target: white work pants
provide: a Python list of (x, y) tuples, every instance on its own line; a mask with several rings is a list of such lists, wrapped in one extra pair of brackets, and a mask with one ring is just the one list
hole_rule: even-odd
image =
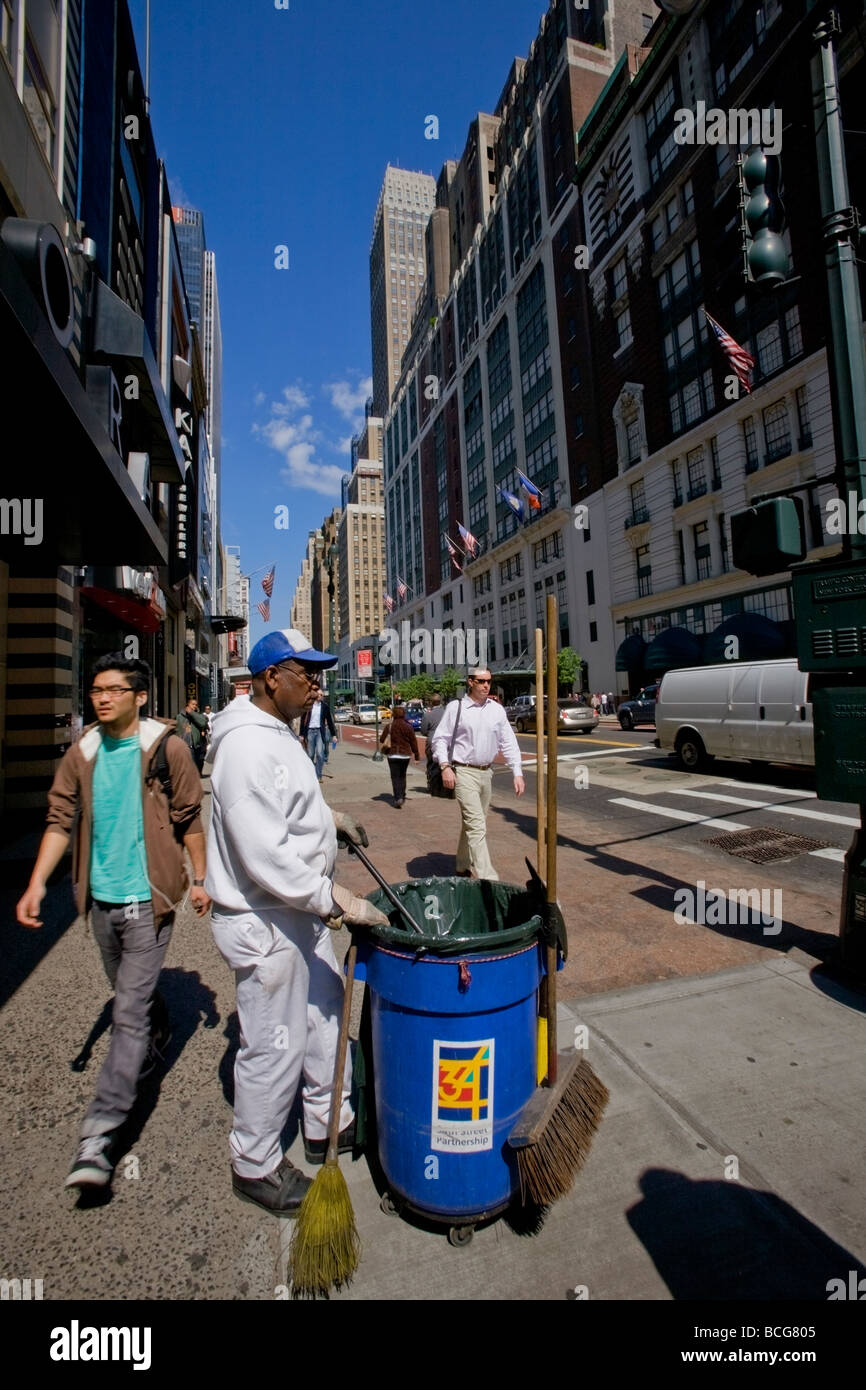
[(492, 865), (486, 842), (486, 819), (491, 797), (492, 771), (459, 766), (454, 769), (456, 780), (455, 796), (461, 810), (461, 832), (457, 852), (457, 872), (464, 872), (471, 869), (477, 878), (498, 881), (499, 877)]
[[(212, 929), (217, 947), (236, 975), (240, 1046), (235, 1063), (234, 1123), (230, 1138), (232, 1165), (239, 1177), (262, 1178), (275, 1169), (283, 1157), (280, 1136), (292, 1106), (301, 1076), (304, 1131), (308, 1140), (326, 1137), (344, 987), (328, 928), (305, 915), (277, 909), (266, 913), (212, 914)], [(352, 1068), (347, 1054), (340, 1122), (341, 1129), (351, 1122), (350, 1089)]]

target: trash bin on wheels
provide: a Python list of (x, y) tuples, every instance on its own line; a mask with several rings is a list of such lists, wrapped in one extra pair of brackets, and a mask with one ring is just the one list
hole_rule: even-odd
[(382, 1210), (408, 1210), (448, 1227), (452, 1244), (467, 1244), (476, 1223), (504, 1212), (519, 1187), (517, 1164), (506, 1139), (536, 1084), (537, 991), (542, 972), (540, 904), (537, 894), (509, 884), (453, 878), (429, 878), (392, 886), (425, 934), (415, 934), (380, 889), (368, 896), (392, 923), (359, 942), (357, 975), (368, 983), (376, 1123), (380, 1162), (389, 1187)]

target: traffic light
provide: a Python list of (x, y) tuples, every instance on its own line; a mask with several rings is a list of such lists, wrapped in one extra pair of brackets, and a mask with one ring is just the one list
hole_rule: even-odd
[(779, 194), (780, 166), (778, 157), (766, 153), (761, 149), (755, 149), (745, 158), (741, 167), (745, 222), (747, 279), (761, 289), (768, 290), (776, 289), (787, 280), (790, 271), (788, 254), (780, 233), (785, 225), (784, 209)]
[(730, 520), (732, 557), (734, 566), (754, 575), (763, 576), (782, 572), (805, 557), (804, 518), (802, 503), (799, 498), (781, 497), (767, 500), (732, 515)]

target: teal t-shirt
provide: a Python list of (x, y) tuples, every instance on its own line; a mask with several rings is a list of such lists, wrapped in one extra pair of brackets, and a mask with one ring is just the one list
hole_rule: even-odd
[(97, 753), (93, 776), (93, 818), (90, 865), (90, 891), (93, 897), (110, 902), (123, 902), (133, 899), (143, 902), (151, 898), (144, 840), (141, 781), (141, 746), (138, 734), (118, 741), (103, 732), (101, 745)]

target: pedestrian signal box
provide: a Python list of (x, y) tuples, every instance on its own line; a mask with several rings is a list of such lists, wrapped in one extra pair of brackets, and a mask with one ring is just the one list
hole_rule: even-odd
[(732, 514), (730, 522), (732, 558), (735, 567), (758, 576), (770, 575), (786, 570), (806, 556), (803, 506), (799, 498), (780, 497), (759, 502), (743, 511)]
[(792, 572), (792, 579), (799, 666), (802, 670), (817, 672), (863, 672), (866, 668), (866, 565), (862, 560), (833, 559), (801, 567)]

